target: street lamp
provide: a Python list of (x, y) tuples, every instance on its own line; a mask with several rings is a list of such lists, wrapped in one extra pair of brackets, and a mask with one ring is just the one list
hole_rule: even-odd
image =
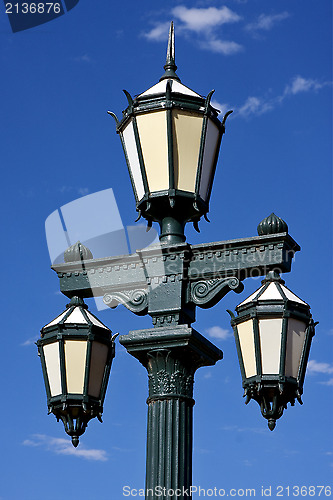
[(90, 312), (81, 298), (73, 297), (64, 312), (41, 329), (41, 338), (37, 341), (38, 351), (41, 359), (49, 413), (53, 413), (57, 419), (63, 422), (66, 433), (71, 436), (73, 445), (77, 447), (79, 440), (79, 436), (83, 434), (90, 419), (97, 417), (101, 421), (104, 400), (112, 361), (114, 357), (114, 337), (111, 337), (111, 331)]
[(218, 120), (218, 112), (210, 103), (213, 91), (205, 98), (182, 84), (176, 72), (173, 23), (171, 23), (165, 72), (158, 83), (133, 99), (128, 92), (124, 91), (128, 100), (128, 105), (120, 122), (114, 113), (109, 112), (117, 121), (117, 131), (120, 135), (136, 200), (137, 211), (148, 220), (148, 226), (153, 221), (159, 222), (161, 229), (160, 241), (177, 243), (185, 241), (184, 226), (186, 222), (192, 221), (197, 230), (200, 217), (207, 214), (209, 207), (209, 200), (222, 136), (225, 130), (225, 120), (232, 111), (227, 112), (222, 121)]
[(244, 279), (253, 276), (266, 276), (261, 288), (237, 307), (237, 318), (231, 312), (246, 396), (259, 402), (263, 414), (272, 430), (287, 403), (301, 396), (307, 360), (314, 328), (309, 306), (285, 287), (279, 273), (290, 272), (293, 256), (301, 248), (289, 234), (287, 224), (273, 213), (258, 225), (258, 236), (193, 245), (185, 242), (184, 227), (190, 220), (197, 226), (199, 219), (208, 213), (210, 195), (220, 144), (228, 112), (220, 123), (216, 110), (210, 104), (211, 92), (206, 99), (181, 84), (176, 72), (174, 49), (174, 29), (171, 23), (165, 72), (158, 83), (132, 100), (127, 91), (128, 105), (120, 122), (113, 112), (124, 150), (139, 214), (146, 218), (149, 227), (154, 220), (161, 226), (160, 244), (141, 249), (130, 255), (94, 259), (90, 251), (79, 242), (67, 249), (64, 255), (64, 262), (51, 266), (60, 279), (60, 291), (70, 299), (68, 309), (41, 330), (42, 337), (38, 342), (47, 393), (49, 410), (64, 422), (66, 432), (72, 436), (74, 446), (90, 419), (101, 414), (106, 387), (114, 352), (114, 340), (109, 329), (88, 311), (83, 298), (102, 297), (105, 304), (112, 308), (122, 304), (135, 315), (150, 315), (154, 328), (132, 331), (118, 339), (120, 344), (147, 369), (149, 381), (147, 439), (146, 498), (159, 498), (155, 487), (166, 488), (175, 495), (192, 485), (193, 387), (195, 371), (202, 366), (212, 366), (224, 356), (220, 350), (192, 327), (198, 307), (206, 309), (215, 305), (230, 291), (241, 293)]
[(276, 424), (276, 420), (282, 416), (283, 410), (287, 408), (287, 402), (294, 406), (296, 398), (302, 404), (301, 396), (303, 392), (303, 385), (308, 357), (315, 326), (310, 313), (310, 306), (303, 301), (287, 288), (277, 272), (271, 270), (262, 282), (262, 286), (249, 297), (236, 307), (237, 317), (230, 311), (232, 318), (231, 323), (233, 327), (247, 405), (252, 398), (259, 403), (263, 417), (267, 419), (269, 429), (273, 430)]

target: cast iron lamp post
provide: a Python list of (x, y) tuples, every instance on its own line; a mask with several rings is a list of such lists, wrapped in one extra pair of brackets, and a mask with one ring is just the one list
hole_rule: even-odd
[(258, 402), (271, 430), (289, 402), (300, 399), (314, 325), (308, 305), (286, 288), (278, 273), (290, 272), (293, 255), (301, 249), (289, 234), (287, 224), (273, 213), (258, 225), (258, 236), (205, 244), (191, 245), (185, 242), (184, 229), (186, 222), (198, 223), (200, 217), (208, 212), (210, 194), (221, 140), (227, 115), (220, 123), (217, 112), (210, 104), (211, 92), (206, 99), (182, 84), (176, 74), (173, 27), (171, 23), (165, 71), (159, 83), (132, 100), (127, 91), (128, 105), (120, 122), (113, 113), (122, 142), (135, 196), (137, 209), (148, 222), (157, 221), (161, 228), (160, 243), (127, 256), (94, 259), (90, 251), (79, 242), (65, 251), (64, 263), (53, 266), (60, 280), (60, 289), (70, 300), (67, 310), (42, 329), (38, 347), (41, 356), (50, 412), (63, 422), (75, 446), (90, 419), (102, 414), (104, 397), (114, 351), (114, 340), (109, 329), (87, 310), (83, 298), (102, 296), (105, 303), (113, 309), (120, 303), (137, 315), (151, 315), (154, 328), (134, 331), (120, 337), (119, 342), (147, 369), (149, 384), (147, 442), (146, 498), (162, 498), (154, 493), (157, 486), (175, 494), (164, 498), (184, 498), (178, 492), (191, 487), (192, 475), (192, 441), (193, 389), (194, 374), (199, 367), (213, 365), (222, 358), (222, 352), (193, 328), (196, 307), (211, 308), (232, 290), (239, 294), (244, 288), (242, 281), (251, 276), (266, 276), (262, 287), (236, 308), (238, 316), (231, 315), (247, 401), (252, 398)]

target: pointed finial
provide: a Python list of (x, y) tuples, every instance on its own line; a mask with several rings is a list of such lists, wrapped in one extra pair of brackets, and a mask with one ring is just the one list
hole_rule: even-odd
[(176, 73), (177, 67), (175, 61), (175, 45), (174, 26), (173, 21), (171, 21), (169, 33), (168, 44), (167, 52), (166, 63), (164, 67), (165, 71), (164, 75), (160, 79), (160, 81), (167, 79), (173, 79), (179, 81), (181, 80)]

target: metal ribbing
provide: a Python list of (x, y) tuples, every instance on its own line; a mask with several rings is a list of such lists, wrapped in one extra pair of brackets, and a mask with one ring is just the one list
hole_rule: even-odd
[[(150, 401), (148, 405), (147, 448), (147, 455), (146, 500), (164, 499), (173, 500), (184, 498), (181, 496), (171, 495), (163, 496), (155, 494), (157, 492), (156, 487), (165, 488), (167, 492), (190, 488), (192, 480), (192, 431), (193, 409), (193, 400), (173, 397), (174, 398)], [(154, 492), (152, 496), (151, 489)]]

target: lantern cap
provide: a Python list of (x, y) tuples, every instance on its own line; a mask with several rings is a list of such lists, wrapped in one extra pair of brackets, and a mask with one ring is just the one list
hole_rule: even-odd
[(166, 94), (166, 89), (168, 82), (172, 93), (176, 93), (191, 97), (199, 98), (203, 99), (203, 97), (197, 93), (181, 83), (181, 81), (176, 72), (177, 67), (175, 63), (175, 45), (174, 26), (172, 21), (170, 25), (167, 53), (166, 62), (164, 66), (165, 72), (159, 80), (159, 82), (141, 94), (136, 98), (148, 98), (158, 94)]
[(166, 63), (164, 66), (165, 72), (159, 81), (166, 79), (172, 79), (176, 80), (180, 82), (180, 79), (176, 73), (177, 67), (175, 60), (175, 46), (174, 25), (172, 20), (170, 25), (167, 50)]
[(109, 331), (111, 330), (106, 326), (95, 316), (88, 310), (88, 306), (84, 302), (82, 298), (76, 296), (72, 297), (70, 303), (66, 305), (66, 310), (64, 311), (53, 320), (41, 329), (42, 335), (43, 335), (45, 329), (50, 327), (54, 327), (58, 325), (63, 325), (65, 326), (69, 324), (80, 326), (91, 327), (93, 325), (106, 330)]
[(275, 271), (270, 271), (262, 282), (262, 286), (258, 289), (246, 299), (238, 305), (236, 309), (242, 306), (248, 305), (251, 303), (259, 301), (262, 302), (275, 300), (280, 301), (284, 301), (288, 300), (308, 307), (310, 306), (302, 300), (295, 294), (285, 286), (285, 281), (280, 278), (279, 274)]
[(260, 222), (257, 228), (258, 234), (260, 236), (264, 235), (275, 234), (284, 232), (288, 232), (288, 226), (284, 220), (277, 216), (272, 212), (271, 214)]

